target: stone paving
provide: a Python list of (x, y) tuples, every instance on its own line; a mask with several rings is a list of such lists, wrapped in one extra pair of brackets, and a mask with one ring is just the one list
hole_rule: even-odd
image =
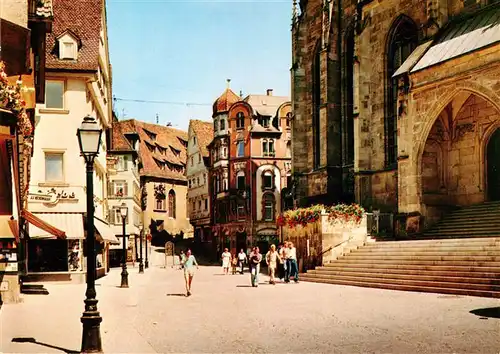
[[(220, 353), (283, 353), (500, 353), (500, 313), (488, 309), (499, 308), (500, 302), (491, 299), (393, 291), (309, 283), (267, 285), (267, 276), (261, 276), (261, 285), (257, 288), (250, 287), (250, 275), (222, 275), (219, 267), (201, 267), (195, 275), (192, 297), (185, 297), (182, 271), (154, 266), (141, 275), (137, 274), (137, 267), (130, 270), (130, 289), (120, 289), (120, 270), (116, 269), (98, 281), (97, 291), (102, 319), (101, 329), (104, 351), (108, 353)], [(3, 305), (0, 316), (1, 334), (0, 351), (4, 353), (45, 353), (78, 352), (80, 348), (81, 328), (80, 318), (83, 308), (85, 285), (45, 283), (50, 295), (24, 295), (24, 302), (16, 305)], [(35, 343), (12, 342), (13, 338), (34, 338)], [(473, 313), (484, 313), (482, 317)]]

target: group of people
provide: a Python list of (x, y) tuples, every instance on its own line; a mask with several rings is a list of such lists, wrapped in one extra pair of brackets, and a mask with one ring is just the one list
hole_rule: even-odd
[[(290, 282), (290, 279), (293, 275), (295, 283), (299, 281), (296, 249), (292, 242), (285, 242), (278, 245), (278, 250), (273, 243), (265, 256), (265, 260), (269, 270), (270, 284), (275, 284), (277, 275), (279, 279), (287, 283)], [(251, 276), (251, 283), (253, 287), (257, 287), (260, 273), (260, 265), (263, 259), (259, 247), (254, 247), (247, 256), (242, 248), (238, 256), (232, 255), (226, 247), (221, 255), (223, 274), (229, 274), (229, 269), (232, 264), (232, 274), (236, 274), (237, 270), (240, 274), (244, 274), (244, 265), (248, 263)]]
[[(277, 277), (288, 284), (293, 275), (295, 283), (299, 281), (296, 249), (292, 242), (285, 242), (279, 245), (277, 250), (274, 244), (270, 245), (270, 250), (266, 253), (265, 258), (270, 278), (269, 283), (274, 285)], [(237, 273), (236, 266), (240, 274), (244, 274), (244, 265), (248, 263), (251, 276), (251, 283), (252, 287), (258, 287), (259, 282), (260, 266), (263, 259), (260, 249), (256, 245), (247, 256), (242, 248), (238, 255), (233, 257), (226, 247), (221, 257), (223, 270), (223, 274), (229, 274), (229, 269), (232, 264), (233, 274)], [(181, 269), (183, 269), (187, 296), (191, 296), (191, 287), (194, 274), (194, 267), (198, 268), (198, 264), (190, 249), (188, 249), (185, 254), (182, 250), (180, 257)]]

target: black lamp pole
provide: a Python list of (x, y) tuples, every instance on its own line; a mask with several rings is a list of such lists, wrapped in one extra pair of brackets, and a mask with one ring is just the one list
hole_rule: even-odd
[(123, 237), (123, 261), (122, 265), (121, 282), (121, 288), (127, 288), (129, 287), (128, 282), (128, 275), (126, 261), (127, 263), (127, 258), (126, 237), (126, 223), (125, 225), (127, 214), (123, 211), (125, 207), (126, 209), (124, 210), (128, 210), (124, 204), (123, 202), (120, 212), (121, 211), (122, 222), (123, 232), (122, 231)]
[(148, 238), (146, 235), (145, 240), (145, 268), (147, 269), (149, 267), (148, 256)]
[(144, 230), (143, 228), (140, 232), (140, 242), (139, 249), (140, 247), (139, 264), (139, 274), (144, 273), (143, 256), (143, 236)]
[(87, 284), (85, 304), (85, 310), (82, 315), (81, 320), (83, 327), (81, 353), (102, 353), (102, 343), (100, 333), (100, 325), (102, 318), (97, 309), (97, 303), (95, 286), (96, 270), (96, 259), (95, 244), (94, 221), (93, 180), (93, 169), (94, 159), (98, 153), (102, 130), (98, 129), (97, 123), (94, 118), (87, 116), (84, 120), (80, 129), (77, 130), (77, 134), (81, 152), (85, 160), (86, 166), (86, 182), (87, 216), (86, 220), (87, 228), (86, 242), (87, 262), (87, 269), (86, 280)]

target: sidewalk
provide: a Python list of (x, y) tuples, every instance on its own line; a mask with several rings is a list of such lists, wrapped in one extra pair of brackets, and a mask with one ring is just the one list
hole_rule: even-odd
[[(80, 318), (84, 310), (84, 303), (86, 284), (81, 284), (54, 283), (43, 283), (50, 295), (23, 295), (24, 303), (12, 305), (4, 305), (0, 311), (0, 353), (6, 353), (65, 353), (80, 352), (81, 346), (82, 326)], [(135, 268), (129, 268), (129, 289), (119, 289), (121, 268), (112, 269), (108, 275), (96, 281), (98, 308), (103, 318), (101, 325), (101, 335), (104, 352), (109, 353), (154, 353), (155, 351), (133, 326), (134, 321), (137, 316), (137, 305), (140, 298), (147, 289), (146, 285), (154, 272), (148, 268), (144, 274), (138, 274), (138, 268), (137, 263)]]

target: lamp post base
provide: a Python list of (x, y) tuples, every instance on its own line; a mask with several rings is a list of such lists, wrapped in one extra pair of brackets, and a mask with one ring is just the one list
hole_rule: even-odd
[(123, 268), (121, 274), (121, 283), (120, 287), (123, 288), (127, 288), (129, 287), (128, 282), (128, 273), (126, 267), (126, 265), (123, 265)]
[(97, 310), (97, 299), (84, 299), (85, 305), (85, 310), (81, 318), (81, 321), (83, 325), (83, 331), (82, 340), (81, 353), (103, 353), (101, 337), (100, 332), (100, 323), (102, 322), (102, 318)]
[(140, 274), (144, 273), (144, 265), (141, 257), (139, 265), (139, 272)]
[(149, 263), (146, 259), (145, 263), (145, 267), (146, 269), (149, 268)]

